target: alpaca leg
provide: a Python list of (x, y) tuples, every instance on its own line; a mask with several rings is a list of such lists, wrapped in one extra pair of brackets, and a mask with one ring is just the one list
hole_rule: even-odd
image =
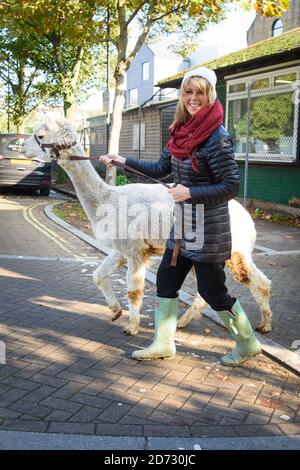
[(252, 259), (249, 260), (249, 254), (246, 258), (241, 252), (233, 252), (230, 260), (226, 262), (227, 265), (231, 271), (235, 280), (243, 284), (249, 288), (260, 308), (262, 318), (262, 322), (257, 326), (256, 330), (265, 333), (271, 331), (271, 321), (272, 313), (269, 305), (271, 282), (262, 271), (258, 269)]
[(271, 286), (271, 282), (261, 270), (257, 268), (253, 261), (250, 264), (250, 281), (248, 286), (259, 306), (261, 311), (262, 319), (261, 323), (256, 327), (256, 331), (258, 331), (261, 333), (268, 333), (272, 328), (272, 314), (269, 303), (270, 297)]
[(194, 298), (193, 304), (189, 307), (187, 311), (183, 314), (179, 320), (178, 319), (177, 326), (179, 328), (183, 328), (193, 319), (199, 320), (200, 317), (202, 312), (205, 308), (207, 306), (207, 302), (202, 298), (198, 292), (197, 292)]
[(134, 335), (138, 333), (140, 321), (140, 308), (142, 304), (142, 300), (144, 289), (145, 274), (146, 268), (144, 263), (140, 260), (134, 260), (128, 259), (128, 266), (126, 278), (127, 278), (128, 293), (129, 309), (129, 323), (128, 327), (124, 329), (124, 333), (130, 335)]
[(123, 259), (124, 259), (120, 253), (114, 250), (105, 258), (98, 268), (94, 271), (93, 276), (94, 282), (96, 286), (100, 289), (104, 296), (107, 304), (110, 309), (114, 314), (111, 321), (114, 321), (121, 316), (122, 312), (122, 308), (115, 295), (112, 288), (111, 277), (112, 273), (122, 264)]

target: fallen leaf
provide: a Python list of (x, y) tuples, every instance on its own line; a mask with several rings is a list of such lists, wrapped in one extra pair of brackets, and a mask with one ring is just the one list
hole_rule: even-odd
[(212, 331), (208, 328), (205, 328), (204, 331), (205, 334), (208, 334)]
[(260, 399), (258, 402), (258, 404), (266, 407), (277, 409), (282, 409), (282, 403), (279, 402), (279, 401), (266, 398), (264, 399)]

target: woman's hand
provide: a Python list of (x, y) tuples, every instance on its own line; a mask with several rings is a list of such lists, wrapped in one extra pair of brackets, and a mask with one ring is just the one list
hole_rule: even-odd
[(110, 154), (106, 154), (108, 155), (103, 155), (99, 157), (99, 161), (105, 164), (108, 168), (112, 168), (114, 166), (112, 162), (115, 161), (116, 161), (122, 164), (125, 164), (126, 160), (126, 158), (118, 155)]
[(179, 184), (174, 187), (169, 189), (168, 191), (176, 202), (182, 202), (186, 200), (191, 198), (190, 192), (188, 187), (186, 187), (180, 184)]

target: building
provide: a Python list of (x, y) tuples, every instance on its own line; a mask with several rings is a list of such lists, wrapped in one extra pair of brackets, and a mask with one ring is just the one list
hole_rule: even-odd
[(281, 17), (273, 18), (275, 17), (267, 17), (257, 14), (254, 20), (247, 33), (247, 37), (248, 45), (249, 46), (263, 40), (268, 39), (277, 35), (287, 32), (300, 26), (300, 4), (299, 0), (290, 0), (289, 9), (283, 13)]
[[(241, 188), (242, 196), (246, 154), (249, 162), (247, 197), (286, 204), (293, 197), (300, 199), (300, 162), (299, 151), (300, 129), (299, 121), (300, 83), (300, 27), (290, 31), (263, 41), (205, 64), (200, 64), (213, 68), (218, 77), (217, 92), (225, 110), (225, 125), (233, 138), (236, 157), (239, 164), (242, 183)], [(184, 73), (180, 73), (158, 83), (162, 87), (179, 87)], [(247, 128), (250, 129), (247, 137)]]
[[(255, 44), (249, 47), (202, 64), (215, 70), (218, 78), (217, 88), (218, 96), (224, 106), (225, 118), (224, 123), (232, 136), (241, 177), (241, 196), (243, 192), (245, 168), (248, 168), (248, 181), (247, 197), (286, 204), (293, 197), (300, 199), (300, 166), (299, 145), (300, 139), (299, 110), (300, 92), (299, 88), (300, 78), (300, 27), (290, 31)], [(169, 136), (169, 128), (172, 121), (177, 99), (159, 103), (149, 102), (143, 107), (133, 107), (124, 111), (120, 143), (120, 154), (154, 160), (158, 159), (161, 151)], [(102, 124), (95, 127), (93, 138), (95, 142), (92, 146), (92, 154), (98, 155), (105, 152), (105, 116), (102, 115)], [(168, 78), (161, 80), (158, 84), (162, 89), (179, 88), (186, 69)], [(250, 164), (245, 167), (245, 159)], [(101, 144), (104, 151), (100, 151)]]
[(128, 108), (142, 105), (153, 97), (154, 93), (158, 93), (157, 100), (161, 100), (177, 96), (176, 91), (167, 88), (162, 91), (155, 85), (161, 80), (167, 76), (180, 72), (190, 66), (189, 61), (183, 60), (175, 54), (169, 51), (164, 44), (158, 44), (156, 45), (143, 45), (141, 49), (133, 61), (127, 73), (127, 77), (125, 101), (125, 107)]

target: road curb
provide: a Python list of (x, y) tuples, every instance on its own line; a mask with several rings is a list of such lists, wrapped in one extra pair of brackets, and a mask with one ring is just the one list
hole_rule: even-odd
[(122, 436), (118, 437), (114, 436), (91, 436), (76, 434), (38, 433), (18, 431), (0, 431), (0, 450), (103, 450), (107, 451), (114, 450), (126, 450), (127, 452), (138, 450), (150, 451), (155, 450), (181, 450), (183, 455), (187, 451), (195, 451), (195, 453), (204, 450), (278, 450), (282, 449), (289, 450), (295, 450), (300, 449), (300, 436), (295, 435), (275, 436), (239, 437), (222, 437), (218, 438), (200, 437), (190, 437), (186, 438), (172, 437), (132, 437)]
[[(268, 356), (282, 365), (286, 367), (300, 376), (300, 355), (288, 350), (285, 347), (261, 334), (257, 333), (256, 334), (262, 345), (262, 351)], [(65, 201), (60, 201), (60, 202), (48, 205), (44, 207), (44, 211), (48, 218), (57, 224), (100, 251), (107, 255), (108, 255), (112, 249), (102, 244), (92, 237), (84, 233), (61, 219), (53, 213), (53, 207), (58, 204), (59, 204)], [(204, 316), (212, 320), (212, 321), (220, 326), (224, 327), (216, 312), (209, 307), (203, 312)], [(193, 297), (187, 292), (183, 290), (180, 290), (179, 295), (180, 300), (181, 300), (189, 305), (191, 305), (193, 301)], [(155, 284), (156, 278), (155, 274), (148, 270), (147, 269), (145, 279), (154, 284)], [(264, 253), (265, 257), (268, 254)]]

